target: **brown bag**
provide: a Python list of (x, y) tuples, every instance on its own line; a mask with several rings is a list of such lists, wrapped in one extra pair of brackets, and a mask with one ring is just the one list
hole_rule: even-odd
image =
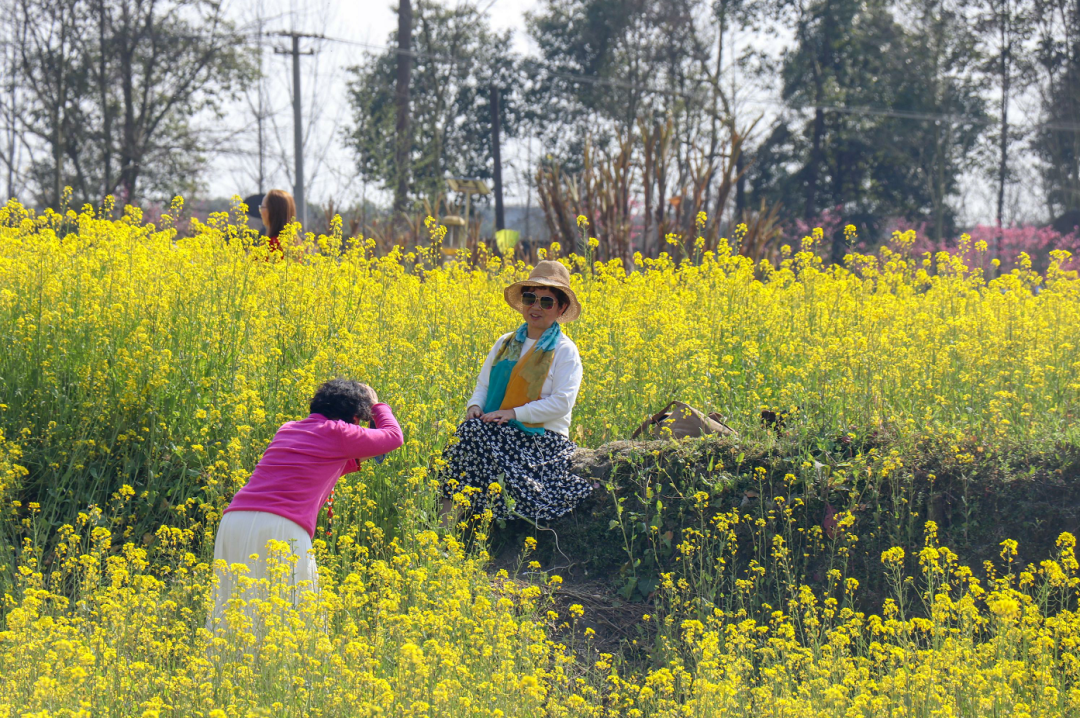
[(666, 427), (670, 429), (672, 438), (698, 437), (712, 434), (738, 436), (736, 432), (724, 423), (721, 416), (715, 412), (705, 415), (699, 410), (681, 401), (672, 401), (659, 412), (642, 423), (632, 435), (631, 439), (637, 439), (643, 432), (654, 438), (662, 438), (667, 434), (662, 430)]

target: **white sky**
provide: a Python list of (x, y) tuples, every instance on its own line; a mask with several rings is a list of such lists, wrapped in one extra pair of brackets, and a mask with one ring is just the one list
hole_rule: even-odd
[[(372, 200), (381, 198), (375, 187), (364, 187), (356, 176), (354, 157), (341, 138), (352, 122), (347, 99), (348, 69), (384, 48), (397, 24), (396, 5), (388, 0), (316, 0), (299, 4), (296, 0), (234, 0), (233, 13), (240, 23), (253, 31), (261, 11), (265, 33), (294, 29), (335, 39), (302, 41), (302, 48), (316, 49), (316, 55), (301, 58), (305, 133), (305, 179), (308, 201), (322, 204), (332, 199), (337, 207), (348, 206), (365, 196)], [(275, 45), (284, 48), (290, 39), (269, 37), (266, 41), (264, 69), (268, 77), (264, 116), (264, 189), (278, 187), (293, 190), (293, 127), (291, 97), (291, 56), (273, 53)], [(211, 197), (245, 196), (258, 191), (257, 93), (253, 87), (248, 96), (232, 104), (218, 132), (226, 139), (222, 147), (233, 151), (208, 153), (212, 163), (204, 191)], [(537, 5), (536, 0), (461, 0), (486, 8), (494, 30), (512, 29), (514, 48), (519, 52), (529, 52), (528, 39), (524, 31), (525, 13)], [(515, 170), (519, 146), (504, 147), (505, 194), (509, 203), (516, 200), (520, 183)]]
[[(293, 29), (326, 36), (334, 40), (306, 40), (302, 46), (317, 53), (302, 58), (302, 91), (305, 127), (305, 173), (308, 201), (324, 205), (332, 200), (337, 209), (351, 206), (363, 198), (384, 203), (388, 198), (374, 186), (365, 184), (356, 176), (354, 156), (342, 137), (352, 123), (347, 98), (348, 68), (383, 50), (396, 26), (396, 0), (310, 0), (234, 0), (233, 13), (240, 23), (252, 29), (260, 12), (267, 32)], [(258, 191), (257, 95), (253, 88), (248, 97), (232, 104), (218, 131), (225, 140), (218, 149), (207, 154), (212, 161), (205, 188), (207, 197), (245, 196)], [(264, 68), (268, 76), (263, 146), (266, 166), (264, 189), (278, 187), (292, 190), (293, 134), (290, 57), (273, 53), (273, 46), (286, 46), (286, 38), (267, 38)], [(471, 2), (487, 12), (494, 30), (512, 30), (514, 50), (527, 55), (534, 50), (525, 32), (525, 14), (538, 6), (538, 0), (442, 0), (446, 2)], [(962, 178), (959, 205), (962, 223), (992, 222), (994, 197), (991, 185), (980, 171)], [(504, 194), (507, 204), (524, 204), (526, 188), (522, 178), (529, 146), (538, 155), (543, 149), (535, 142), (515, 141), (503, 147)], [(1023, 220), (1040, 210), (1033, 202), (1037, 193), (1033, 169), (1021, 161), (1014, 168), (1023, 176), (1009, 189), (1012, 218)], [(777, 100), (744, 88), (765, 101), (760, 107), (766, 116), (775, 111)], [(755, 43), (768, 40), (742, 35), (737, 41)]]

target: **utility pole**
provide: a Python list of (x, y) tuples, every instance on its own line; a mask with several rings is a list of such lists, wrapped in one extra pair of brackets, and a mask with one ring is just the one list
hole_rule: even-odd
[(300, 38), (321, 39), (322, 35), (300, 33), (293, 31), (276, 33), (278, 36), (291, 38), (291, 49), (275, 48), (275, 54), (290, 54), (292, 58), (293, 82), (294, 144), (295, 177), (294, 182), (294, 201), (296, 205), (297, 218), (303, 227), (307, 227), (307, 209), (305, 193), (303, 166), (303, 137), (300, 68), (299, 61), (301, 55), (314, 55), (314, 50), (300, 51)]
[(303, 166), (303, 146), (301, 92), (301, 82), (299, 64), (299, 36), (294, 34), (292, 38), (292, 62), (294, 93), (293, 102), (294, 126), (294, 143), (295, 183), (294, 198), (296, 203), (298, 218), (303, 226), (307, 226), (307, 218)]
[(499, 89), (493, 82), (490, 86), (491, 104), (492, 138), (492, 147), (494, 167), (495, 217), (495, 230), (499, 231), (505, 229), (501, 164), (500, 131)]

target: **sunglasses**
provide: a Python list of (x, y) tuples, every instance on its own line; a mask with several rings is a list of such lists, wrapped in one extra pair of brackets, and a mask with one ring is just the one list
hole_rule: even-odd
[(539, 304), (542, 309), (546, 310), (550, 309), (554, 306), (556, 301), (554, 297), (550, 296), (546, 296), (538, 297), (534, 292), (523, 292), (521, 295), (522, 304), (527, 307), (532, 306), (539, 300)]

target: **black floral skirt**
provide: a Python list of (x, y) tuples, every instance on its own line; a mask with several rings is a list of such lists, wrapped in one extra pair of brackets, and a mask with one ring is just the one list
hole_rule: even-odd
[(460, 424), (451, 443), (442, 454), (446, 464), (440, 473), (443, 497), (450, 498), (459, 493), (468, 499), (473, 511), (480, 512), (490, 508), (495, 519), (511, 518), (512, 513), (534, 520), (550, 520), (568, 513), (593, 491), (591, 483), (571, 473), (571, 461), (577, 445), (557, 432), (546, 431), (541, 435), (531, 435), (510, 424), (486, 423), (478, 419), (470, 419)]

